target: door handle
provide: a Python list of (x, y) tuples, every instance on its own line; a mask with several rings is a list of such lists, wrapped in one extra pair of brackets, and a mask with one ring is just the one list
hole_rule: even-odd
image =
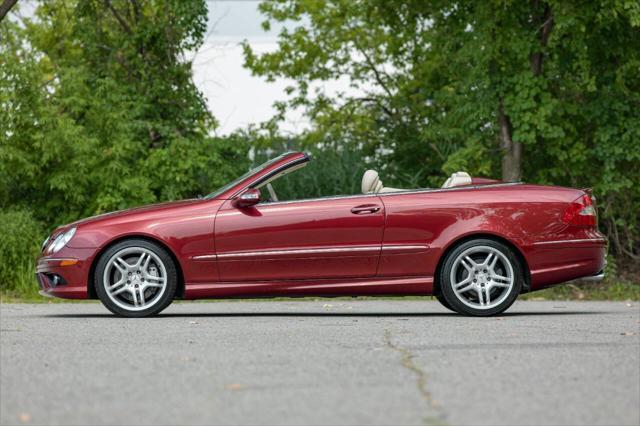
[(377, 212), (381, 209), (380, 206), (374, 205), (362, 205), (351, 208), (351, 212), (354, 214), (369, 214)]

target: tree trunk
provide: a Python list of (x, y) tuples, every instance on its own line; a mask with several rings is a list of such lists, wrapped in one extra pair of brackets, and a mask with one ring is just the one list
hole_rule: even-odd
[(19, 0), (4, 0), (0, 6), (0, 22), (4, 19), (6, 15), (17, 2)]
[[(548, 41), (554, 24), (554, 18), (551, 10), (548, 4), (545, 3), (542, 16), (534, 21), (539, 24), (539, 39), (540, 51), (533, 53), (530, 58), (530, 64), (532, 72), (536, 76), (541, 76), (543, 72), (543, 64), (544, 56), (542, 49), (547, 46)], [(539, 7), (537, 0), (534, 4), (535, 9)]]
[(505, 182), (516, 182), (521, 180), (522, 176), (522, 153), (523, 149), (522, 142), (514, 141), (512, 137), (512, 127), (510, 119), (505, 113), (502, 99), (500, 99), (498, 115), (498, 122), (500, 130), (500, 146), (502, 150), (502, 180)]
[[(500, 99), (498, 118), (500, 145), (502, 152), (502, 180), (506, 182), (513, 182), (522, 180), (522, 161), (523, 147), (521, 142), (514, 141), (512, 137), (512, 124), (509, 117), (504, 110), (503, 100)], [(533, 0), (534, 17), (534, 21), (538, 27), (537, 35), (539, 43), (540, 50), (530, 55), (530, 64), (531, 70), (534, 76), (539, 77), (543, 75), (543, 69), (544, 55), (543, 50), (547, 45), (554, 23), (554, 18), (550, 7), (547, 2), (543, 3), (539, 0)], [(536, 137), (539, 146), (544, 143), (541, 136)], [(542, 7), (542, 13), (538, 12)]]

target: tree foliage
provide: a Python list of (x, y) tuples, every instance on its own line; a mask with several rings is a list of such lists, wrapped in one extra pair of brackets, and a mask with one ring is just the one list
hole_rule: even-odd
[(191, 65), (185, 54), (202, 43), (206, 27), (207, 9), (203, 0), (167, 0), (149, 1), (127, 0), (51, 0), (40, 3), (33, 17), (19, 21), (4, 20), (0, 26), (0, 166), (0, 208), (21, 207), (32, 209), (36, 218), (51, 225), (106, 211), (162, 200), (186, 197), (208, 192), (239, 172), (245, 166), (247, 148), (240, 140), (215, 138), (210, 135), (216, 124), (206, 107), (203, 96), (193, 83)]
[[(384, 181), (401, 186), (414, 177), (421, 177), (423, 186), (440, 184), (444, 173), (465, 169), (472, 173), (540, 183), (594, 188), (600, 204), (601, 220), (616, 253), (637, 259), (639, 251), (638, 211), (640, 207), (640, 64), (640, 5), (637, 1), (615, 0), (587, 2), (491, 0), (487, 1), (357, 0), (286, 0), (261, 3), (265, 29), (275, 22), (288, 23), (279, 35), (278, 50), (257, 56), (245, 43), (246, 65), (257, 75), (270, 79), (285, 77), (295, 81), (288, 90), (290, 96), (278, 104), (281, 113), (270, 124), (274, 127), (287, 109), (304, 108), (314, 125), (304, 137), (310, 145), (338, 141), (359, 146), (386, 168)], [(347, 78), (352, 90), (330, 95), (322, 91), (324, 81)]]

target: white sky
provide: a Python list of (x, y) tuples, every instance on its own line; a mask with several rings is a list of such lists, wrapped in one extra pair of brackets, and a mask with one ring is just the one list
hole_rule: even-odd
[[(273, 102), (287, 99), (284, 89), (289, 84), (285, 79), (270, 83), (260, 77), (252, 76), (248, 69), (243, 68), (244, 59), (240, 43), (246, 39), (257, 53), (263, 53), (277, 49), (277, 35), (282, 27), (273, 25), (269, 34), (263, 31), (261, 23), (264, 19), (257, 9), (259, 0), (208, 0), (209, 14), (209, 31), (204, 44), (196, 54), (194, 61), (194, 81), (207, 99), (209, 109), (221, 124), (215, 133), (222, 135), (228, 134), (239, 128), (246, 127), (250, 124), (266, 121), (275, 114)], [(300, 111), (287, 113), (286, 120), (280, 128), (286, 132), (297, 133), (308, 126), (308, 122)], [(325, 92), (349, 91), (348, 81), (337, 81), (324, 85)]]

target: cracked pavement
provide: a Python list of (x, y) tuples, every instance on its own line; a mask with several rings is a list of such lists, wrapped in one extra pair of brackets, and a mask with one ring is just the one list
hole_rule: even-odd
[(259, 301), (174, 304), (159, 317), (147, 319), (117, 319), (96, 303), (66, 304), (0, 304), (0, 424), (26, 424), (304, 424), (529, 425), (639, 425), (640, 419), (640, 308), (637, 302), (517, 302), (503, 317), (469, 318), (449, 313), (436, 302), (412, 300), (327, 300), (313, 301)]

